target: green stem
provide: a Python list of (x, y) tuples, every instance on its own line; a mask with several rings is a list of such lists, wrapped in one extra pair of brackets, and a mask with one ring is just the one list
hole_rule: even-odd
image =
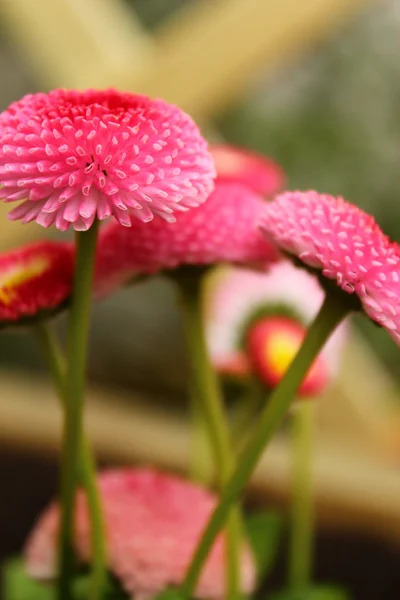
[(309, 368), (331, 334), (339, 323), (349, 313), (349, 307), (334, 295), (328, 295), (324, 303), (310, 328), (306, 337), (299, 351), (279, 386), (275, 389), (261, 415), (254, 432), (243, 450), (236, 467), (221, 495), (220, 500), (203, 534), (181, 588), (182, 595), (186, 598), (191, 596), (195, 587), (205, 561), (215, 539), (225, 522), (232, 506), (238, 499), (253, 471), (265, 447), (282, 421), (290, 405), (297, 390)]
[(298, 404), (293, 415), (293, 452), (292, 503), (291, 538), (289, 557), (289, 586), (296, 591), (306, 588), (310, 582), (312, 563), (313, 533), (313, 496), (312, 473), (312, 456), (314, 435), (315, 413), (314, 400), (302, 400)]
[(44, 322), (41, 322), (33, 327), (33, 333), (38, 343), (41, 348), (51, 373), (56, 391), (64, 409), (66, 408), (65, 393), (66, 361), (59, 343), (49, 325)]
[(73, 543), (73, 525), (79, 451), (81, 446), (84, 394), (87, 363), (87, 353), (91, 300), (91, 293), (96, 247), (98, 227), (97, 220), (93, 225), (87, 232), (76, 232), (76, 259), (74, 281), (74, 288), (68, 324), (67, 349), (67, 373), (65, 390), (66, 408), (64, 423), (61, 474), (61, 514), (59, 548), (59, 565), (60, 573), (58, 583), (58, 600), (71, 600), (71, 582), (74, 564)]
[(207, 425), (203, 415), (199, 408), (199, 402), (193, 391), (189, 396), (190, 401), (191, 445), (189, 456), (190, 456), (190, 462), (189, 475), (192, 480), (205, 485), (209, 484), (212, 480), (214, 475), (208, 440), (207, 429)]
[[(78, 479), (81, 483), (86, 493), (90, 522), (91, 548), (91, 562), (92, 568), (91, 577), (90, 600), (100, 599), (105, 583), (106, 573), (104, 525), (102, 515), (101, 501), (96, 481), (96, 468), (88, 442), (83, 435), (81, 442), (78, 470)], [(59, 343), (49, 326), (44, 323), (40, 323), (33, 330), (37, 340), (43, 351), (53, 378), (56, 389), (64, 410), (66, 409), (65, 392), (66, 370), (66, 361)]]
[(255, 424), (257, 416), (267, 400), (267, 392), (266, 388), (255, 381), (250, 381), (246, 393), (237, 401), (233, 412), (231, 426), (231, 437), (235, 445), (235, 450), (237, 454), (242, 450), (245, 443)]
[[(202, 276), (196, 273), (191, 276), (177, 278), (180, 294), (184, 326), (191, 364), (193, 402), (197, 401), (198, 410), (207, 428), (211, 448), (215, 464), (217, 468), (217, 476), (219, 489), (223, 488), (232, 470), (234, 457), (231, 449), (230, 436), (227, 417), (225, 413), (220, 386), (217, 376), (210, 363), (204, 332), (202, 313)], [(240, 596), (240, 546), (241, 542), (240, 519), (237, 506), (228, 512), (226, 553), (227, 559), (227, 583), (228, 597), (233, 600)]]

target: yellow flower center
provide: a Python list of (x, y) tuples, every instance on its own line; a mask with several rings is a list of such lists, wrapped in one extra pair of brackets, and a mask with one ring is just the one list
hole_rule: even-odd
[(278, 376), (281, 377), (285, 374), (287, 370), (294, 358), (299, 348), (299, 344), (300, 340), (295, 339), (286, 333), (277, 331), (273, 333), (267, 338), (264, 350), (264, 356), (267, 363)]
[(48, 260), (44, 257), (34, 257), (29, 264), (18, 266), (0, 276), (0, 301), (7, 305), (11, 304), (17, 295), (16, 290), (19, 286), (40, 275), (48, 268), (49, 264)]

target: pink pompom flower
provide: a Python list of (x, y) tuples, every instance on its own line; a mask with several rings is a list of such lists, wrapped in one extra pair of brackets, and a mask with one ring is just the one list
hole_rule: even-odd
[[(124, 589), (136, 599), (152, 598), (168, 586), (180, 586), (202, 532), (217, 502), (216, 497), (206, 490), (176, 476), (148, 469), (125, 469), (105, 472), (99, 476), (98, 482), (103, 505), (106, 530), (108, 566), (112, 573), (119, 578)], [(53, 503), (39, 519), (28, 540), (26, 547), (26, 565), (28, 574), (37, 579), (50, 579), (56, 576), (57, 552), (57, 540), (59, 525), (59, 506)], [(226, 590), (224, 534), (217, 539), (207, 560), (196, 590), (196, 598), (224, 599)], [(80, 491), (77, 496), (75, 545), (78, 558), (84, 562), (90, 562), (90, 527), (84, 495)], [(243, 545), (241, 560), (241, 584), (244, 594), (254, 590), (256, 576), (253, 558), (248, 545)]]
[(150, 274), (163, 270), (174, 269), (182, 265), (208, 265), (223, 262), (262, 266), (278, 259), (279, 255), (274, 245), (266, 241), (258, 227), (266, 202), (257, 194), (241, 184), (221, 181), (217, 179), (215, 189), (205, 203), (187, 213), (178, 214), (175, 223), (166, 223), (160, 220), (155, 220), (145, 225), (139, 221), (134, 222), (129, 230), (115, 223), (108, 225), (100, 232), (95, 280), (96, 291), (108, 290), (138, 274)]
[(73, 284), (74, 254), (72, 245), (65, 243), (45, 241), (35, 243), (0, 254), (0, 326), (10, 325), (30, 322), (55, 312), (62, 307), (71, 295)]
[(400, 256), (397, 245), (390, 242), (370, 215), (339, 197), (321, 194), (314, 191), (303, 192), (295, 191), (281, 194), (272, 202), (266, 205), (261, 223), (262, 228), (268, 240), (275, 242), (281, 250), (297, 258), (310, 269), (335, 282), (340, 289), (359, 300), (353, 306), (361, 308), (375, 321), (388, 330), (397, 343), (400, 344)]
[[(307, 272), (292, 265), (290, 261), (283, 260), (271, 266), (266, 273), (243, 268), (227, 267), (219, 269), (210, 279), (206, 288), (205, 301), (205, 321), (207, 341), (213, 366), (221, 373), (245, 382), (254, 374), (268, 389), (277, 385), (300, 346), (306, 326), (312, 321), (323, 300), (323, 291), (315, 278)], [(299, 391), (299, 395), (317, 394), (337, 376), (340, 355), (346, 336), (346, 327), (342, 324), (334, 333), (322, 350), (318, 364), (311, 377), (307, 377)]]
[(0, 198), (7, 202), (22, 201), (9, 214), (9, 218), (27, 223), (34, 220), (45, 228), (54, 224), (59, 230), (66, 230), (72, 225), (75, 230), (87, 230), (96, 218), (101, 220), (113, 216), (121, 225), (130, 226), (133, 216), (146, 223), (157, 214), (168, 220), (173, 219), (172, 213), (176, 210), (185, 210), (206, 200), (213, 187), (214, 165), (206, 143), (192, 119), (178, 108), (163, 101), (111, 89), (78, 91), (58, 89), (47, 94), (41, 93), (26, 96), (13, 104), (0, 115)]
[(232, 182), (239, 182), (247, 186), (254, 191), (264, 196), (270, 197), (284, 188), (285, 178), (282, 168), (277, 163), (266, 157), (253, 151), (225, 144), (217, 144), (210, 147), (214, 161), (217, 174), (220, 180)]

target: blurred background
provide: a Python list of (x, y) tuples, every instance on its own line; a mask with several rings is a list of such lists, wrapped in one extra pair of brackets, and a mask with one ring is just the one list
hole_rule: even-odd
[[(275, 159), (286, 171), (289, 188), (312, 189), (341, 195), (374, 214), (389, 236), (400, 240), (400, 62), (400, 5), (398, 0), (303, 0), (127, 0), (0, 0), (0, 110), (26, 93), (58, 87), (116, 87), (166, 98), (192, 113), (210, 139), (252, 148)], [(396, 472), (400, 451), (400, 417), (398, 411), (399, 353), (388, 336), (363, 318), (357, 320), (339, 381), (321, 409), (321, 437), (316, 469), (319, 515), (323, 523), (347, 533), (350, 527), (360, 535), (379, 536), (380, 542), (354, 542), (361, 562), (375, 561), (380, 554), (390, 566), (379, 575), (374, 595), (356, 595), (361, 598), (396, 598), (388, 591), (399, 563), (396, 552), (378, 544), (400, 537), (400, 473)], [(186, 370), (185, 354), (173, 290), (162, 278), (155, 278), (95, 305), (92, 331), (91, 390), (88, 427), (103, 461), (151, 460), (182, 470), (187, 465), (188, 436), (184, 426)], [(56, 477), (53, 462), (59, 440), (59, 414), (34, 343), (28, 336), (0, 335), (0, 358), (3, 382), (0, 403), (0, 477), (9, 491), (0, 518), (5, 554), (17, 550), (36, 511), (56, 488)], [(280, 506), (288, 497), (288, 463), (284, 441), (267, 455), (254, 481), (254, 491)], [(0, 250), (55, 232), (7, 222), (2, 208), (0, 227)], [(10, 522), (10, 514), (18, 509), (18, 527)], [(328, 549), (324, 564), (334, 559)]]

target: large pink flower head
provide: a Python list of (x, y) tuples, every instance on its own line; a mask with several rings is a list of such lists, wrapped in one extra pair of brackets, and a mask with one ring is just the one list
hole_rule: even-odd
[[(215, 368), (220, 372), (240, 380), (246, 380), (254, 374), (269, 388), (278, 384), (301, 343), (307, 325), (312, 321), (323, 300), (323, 292), (316, 279), (305, 271), (294, 266), (288, 261), (284, 260), (272, 265), (266, 273), (242, 268), (228, 267), (222, 268), (211, 277), (206, 288), (205, 305), (205, 315), (206, 333), (211, 359)], [(300, 396), (319, 393), (337, 375), (340, 355), (345, 338), (345, 327), (339, 326), (322, 351), (317, 367), (305, 380), (299, 391)]]
[[(152, 598), (169, 585), (178, 586), (182, 581), (202, 532), (217, 502), (217, 498), (204, 489), (175, 476), (148, 469), (126, 469), (106, 472), (99, 476), (99, 485), (103, 506), (107, 540), (107, 558), (109, 570), (120, 579), (125, 590), (135, 598)], [(59, 526), (59, 508), (54, 504), (44, 512), (30, 536), (26, 548), (26, 563), (28, 572), (33, 578), (44, 579), (52, 578), (56, 575), (57, 553), (57, 538)], [(221, 534), (216, 541), (206, 563), (196, 590), (196, 597), (225, 599), (225, 547), (224, 538)], [(90, 527), (84, 494), (79, 493), (77, 500), (75, 542), (77, 554), (81, 561), (90, 562)], [(255, 587), (255, 566), (250, 550), (245, 544), (242, 549), (241, 566), (242, 591), (249, 594)]]
[(372, 217), (353, 205), (338, 197), (320, 194), (314, 191), (302, 192), (295, 191), (281, 194), (272, 202), (266, 205), (261, 223), (262, 228), (268, 240), (273, 240), (280, 249), (297, 258), (311, 269), (334, 281), (341, 290), (358, 298), (359, 304), (372, 319), (387, 329), (397, 343), (400, 343), (400, 256), (397, 250), (397, 245), (391, 244)]
[(224, 262), (253, 265), (263, 265), (278, 258), (278, 253), (274, 245), (266, 241), (257, 227), (266, 203), (260, 196), (241, 184), (216, 180), (215, 190), (204, 204), (186, 213), (178, 214), (175, 223), (166, 223), (160, 220), (155, 220), (147, 224), (136, 221), (129, 230), (115, 223), (106, 226), (101, 232), (98, 247), (97, 268), (95, 283), (97, 289), (108, 289), (117, 283), (138, 274), (148, 274), (185, 265), (207, 265)]
[(271, 159), (264, 156), (253, 151), (225, 144), (217, 144), (210, 147), (219, 180), (239, 182), (247, 186), (254, 191), (264, 196), (270, 197), (280, 191), (284, 187), (285, 179), (284, 173), (281, 167)]
[(133, 216), (145, 222), (158, 215), (170, 220), (174, 210), (184, 210), (204, 201), (212, 189), (214, 166), (205, 141), (191, 118), (178, 108), (163, 101), (111, 89), (78, 91), (61, 89), (42, 94), (29, 95), (14, 103), (0, 116), (0, 198), (8, 202), (22, 201), (9, 215), (9, 219), (25, 222), (35, 221), (46, 228), (53, 224), (64, 231), (72, 225), (75, 230), (87, 230), (96, 218), (103, 219), (112, 216), (122, 225), (130, 226)]
[(30, 244), (7, 252), (0, 255), (0, 327), (19, 324), (27, 324), (32, 321), (49, 315), (61, 309), (72, 293), (74, 264), (74, 253), (72, 245), (58, 242), (43, 241)]

